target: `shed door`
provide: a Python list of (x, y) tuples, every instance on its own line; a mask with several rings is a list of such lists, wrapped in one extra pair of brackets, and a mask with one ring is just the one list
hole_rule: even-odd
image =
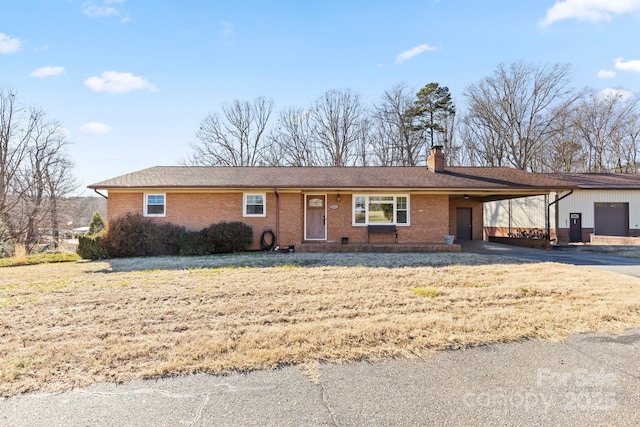
[(629, 236), (629, 203), (594, 203), (595, 215), (594, 233), (597, 235), (622, 236)]
[(582, 242), (582, 228), (581, 213), (570, 213), (570, 237), (569, 242)]
[(472, 240), (472, 208), (456, 208), (456, 221), (457, 225), (456, 230), (456, 240)]
[(305, 230), (305, 239), (310, 240), (326, 240), (326, 195), (306, 195), (305, 198), (306, 221)]

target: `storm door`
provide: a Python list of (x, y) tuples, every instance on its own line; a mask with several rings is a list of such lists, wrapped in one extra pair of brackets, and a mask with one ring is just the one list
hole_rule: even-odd
[(326, 195), (305, 195), (305, 240), (326, 240)]

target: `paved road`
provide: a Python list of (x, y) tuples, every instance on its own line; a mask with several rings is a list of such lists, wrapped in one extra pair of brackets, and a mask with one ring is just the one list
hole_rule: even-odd
[(594, 252), (576, 249), (552, 250), (547, 250), (527, 248), (482, 241), (473, 241), (471, 242), (465, 242), (462, 247), (463, 252), (470, 252), (491, 255), (499, 255), (532, 260), (543, 262), (556, 262), (591, 268), (601, 269), (631, 276), (640, 277), (640, 259), (622, 257), (600, 252)]
[(564, 344), (533, 340), (520, 343), (485, 346), (468, 350), (443, 352), (426, 361), (398, 360), (385, 363), (322, 364), (319, 384), (314, 384), (296, 367), (224, 376), (199, 375), (155, 380), (141, 380), (122, 385), (104, 384), (57, 395), (31, 394), (0, 400), (0, 425), (8, 426), (373, 426), (420, 425), (542, 425), (573, 426), (578, 425), (631, 426), (640, 424), (640, 327), (618, 335), (596, 334), (574, 336)]

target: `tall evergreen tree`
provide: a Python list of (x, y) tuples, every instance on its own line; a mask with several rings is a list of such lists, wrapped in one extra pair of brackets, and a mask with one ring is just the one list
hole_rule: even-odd
[(414, 127), (418, 130), (425, 131), (431, 147), (438, 145), (448, 146), (447, 135), (447, 123), (450, 122), (455, 114), (455, 106), (448, 88), (437, 83), (433, 82), (428, 84), (417, 93), (412, 112), (414, 119)]

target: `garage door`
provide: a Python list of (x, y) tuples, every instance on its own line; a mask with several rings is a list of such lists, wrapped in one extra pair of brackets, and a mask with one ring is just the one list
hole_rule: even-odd
[(629, 203), (595, 203), (595, 228), (594, 233), (597, 235), (624, 236), (629, 236)]

